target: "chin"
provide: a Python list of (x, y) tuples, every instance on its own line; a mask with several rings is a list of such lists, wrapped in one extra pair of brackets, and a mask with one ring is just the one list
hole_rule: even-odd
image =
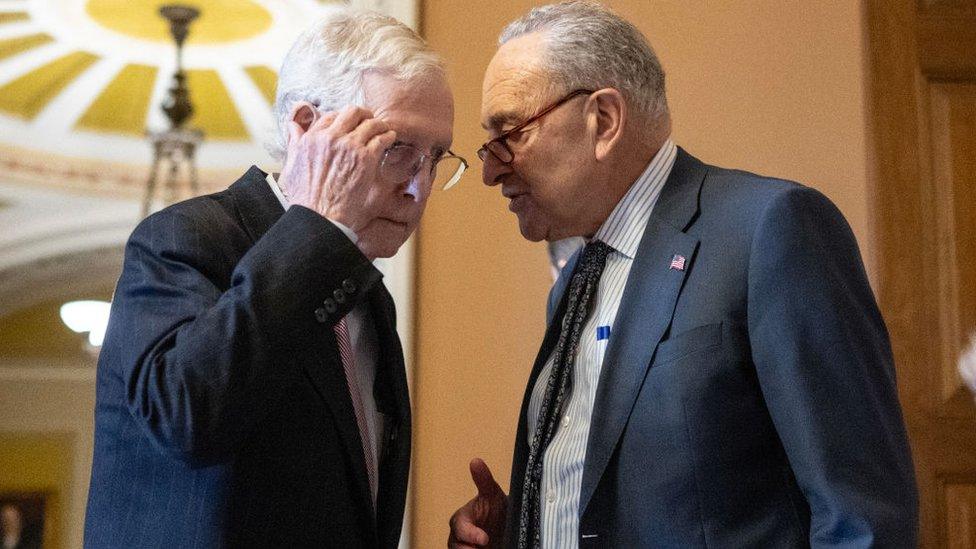
[(402, 243), (394, 247), (387, 244), (379, 246), (373, 248), (374, 252), (372, 255), (375, 258), (389, 258), (395, 256), (402, 244)]
[(529, 221), (523, 222), (520, 218), (519, 225), (520, 232), (524, 239), (533, 242), (539, 242), (544, 240), (548, 240), (547, 230), (537, 226), (533, 226)]
[(378, 242), (374, 242), (370, 247), (374, 252), (373, 256), (376, 258), (388, 258), (394, 256), (399, 250), (407, 239), (398, 235), (396, 236), (385, 238)]

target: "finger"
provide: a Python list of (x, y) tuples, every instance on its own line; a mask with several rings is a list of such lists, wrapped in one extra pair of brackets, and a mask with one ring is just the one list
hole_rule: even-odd
[(396, 132), (392, 130), (385, 131), (386, 132), (373, 136), (366, 146), (372, 153), (380, 153), (391, 147), (396, 142), (397, 136)]
[(448, 547), (451, 549), (483, 549), (486, 545), (475, 545), (459, 542), (455, 540), (455, 541), (449, 543)]
[(370, 110), (353, 105), (341, 109), (335, 119), (328, 128), (337, 135), (345, 135), (350, 133), (365, 120), (373, 118), (373, 114)]
[(449, 549), (483, 549), (484, 545), (474, 545), (466, 543), (460, 542), (452, 533), (449, 537), (447, 545)]
[(370, 118), (362, 121), (353, 131), (348, 134), (349, 139), (355, 143), (366, 145), (376, 136), (390, 131), (389, 124), (382, 120), (374, 118)]
[(322, 130), (330, 127), (336, 119), (338, 115), (338, 113), (334, 111), (317, 111), (317, 117), (313, 125), (309, 128), (310, 132), (313, 129), (318, 130)]
[(502, 490), (495, 480), (490, 470), (485, 462), (479, 458), (474, 458), (469, 465), (472, 478), (478, 490), (478, 496), (494, 496), (502, 492)]
[(489, 542), (489, 536), (485, 531), (467, 520), (461, 519), (456, 522), (452, 529), (452, 536), (458, 544), (465, 544), (478, 547), (487, 545)]
[(288, 136), (288, 140), (287, 144), (290, 145), (298, 142), (298, 141), (305, 132), (300, 125), (296, 122), (290, 121), (287, 126)]

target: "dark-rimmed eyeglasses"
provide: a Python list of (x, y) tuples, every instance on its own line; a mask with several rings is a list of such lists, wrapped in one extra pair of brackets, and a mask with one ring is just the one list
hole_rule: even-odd
[(531, 124), (570, 100), (581, 95), (588, 95), (594, 93), (594, 90), (577, 89), (542, 110), (536, 114), (515, 127), (484, 143), (477, 153), (478, 158), (483, 162), (487, 159), (489, 153), (502, 163), (509, 164), (514, 160), (514, 154), (509, 146), (507, 142), (509, 138), (523, 131)]
[(411, 180), (418, 174), (426, 160), (430, 160), (430, 179), (434, 187), (446, 190), (452, 187), (457, 183), (468, 166), (467, 161), (449, 150), (438, 158), (426, 153), (411, 145), (404, 143), (396, 143), (384, 152), (384, 156), (380, 166), (380, 176), (389, 180), (399, 182)]

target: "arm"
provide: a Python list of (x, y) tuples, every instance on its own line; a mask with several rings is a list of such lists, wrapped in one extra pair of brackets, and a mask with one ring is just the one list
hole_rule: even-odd
[[(192, 210), (192, 205), (175, 208), (149, 218), (135, 231), (127, 249), (125, 268), (114, 307), (110, 335), (129, 325), (132, 333), (119, 332), (113, 345), (115, 369), (121, 372), (129, 412), (163, 450), (188, 462), (205, 464), (219, 462), (233, 453), (249, 430), (260, 420), (269, 403), (283, 397), (288, 386), (300, 378), (299, 365), (311, 362), (328, 328), (345, 314), (379, 275), (366, 257), (375, 257), (385, 244), (369, 231), (383, 206), (377, 172), (384, 151), (397, 137), (387, 124), (363, 109), (351, 105), (339, 113), (320, 113), (305, 101), (297, 103), (290, 114), (288, 152), (280, 180), (290, 194), (292, 207), (239, 258), (223, 233), (236, 230), (235, 222), (216, 223), (222, 214), (181, 214)], [(351, 284), (355, 289), (337, 305), (340, 310), (328, 316), (321, 307), (324, 301)], [(355, 245), (327, 219), (336, 219), (360, 237)], [(229, 281), (218, 284), (230, 261), (236, 262)]]
[(318, 323), (314, 311), (347, 278), (360, 288), (342, 307), (347, 310), (381, 275), (339, 230), (316, 213), (301, 207), (290, 208), (237, 263), (226, 291), (220, 291), (212, 265), (224, 250), (214, 243), (228, 227), (206, 226), (201, 219), (170, 210), (150, 217), (137, 228), (127, 246), (124, 269), (113, 304), (105, 358), (121, 375), (127, 408), (148, 435), (167, 454), (198, 465), (219, 462), (231, 454), (272, 403), (301, 375), (299, 357), (313, 351), (334, 322)]
[(765, 209), (754, 236), (749, 269), (749, 330), (753, 357), (764, 397), (794, 473), (811, 510), (810, 543), (814, 547), (914, 546), (916, 542), (917, 498), (912, 462), (898, 399), (887, 332), (867, 280), (853, 234), (839, 211), (820, 192), (798, 186), (776, 196)]

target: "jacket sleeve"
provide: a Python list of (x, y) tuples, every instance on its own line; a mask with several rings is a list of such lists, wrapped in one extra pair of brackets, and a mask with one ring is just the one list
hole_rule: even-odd
[[(271, 401), (284, 397), (287, 387), (301, 376), (301, 364), (308, 363), (332, 327), (382, 275), (337, 227), (312, 211), (298, 206), (290, 208), (236, 263), (227, 286), (226, 273), (218, 273), (219, 260), (234, 261), (221, 232), (230, 228), (177, 210), (166, 210), (141, 222), (127, 244), (123, 270), (114, 299), (100, 366), (118, 375), (125, 392), (125, 406), (145, 432), (164, 452), (190, 463), (206, 465), (226, 460), (261, 417)], [(332, 315), (324, 316), (323, 302), (338, 290), (349, 296)]]
[(763, 394), (797, 480), (811, 510), (810, 541), (811, 547), (912, 547), (916, 545), (917, 495), (910, 452), (898, 399), (888, 335), (867, 280), (854, 236), (840, 212), (823, 195), (809, 188), (795, 187), (776, 196), (764, 210), (754, 235), (749, 266), (748, 313), (752, 352)]

